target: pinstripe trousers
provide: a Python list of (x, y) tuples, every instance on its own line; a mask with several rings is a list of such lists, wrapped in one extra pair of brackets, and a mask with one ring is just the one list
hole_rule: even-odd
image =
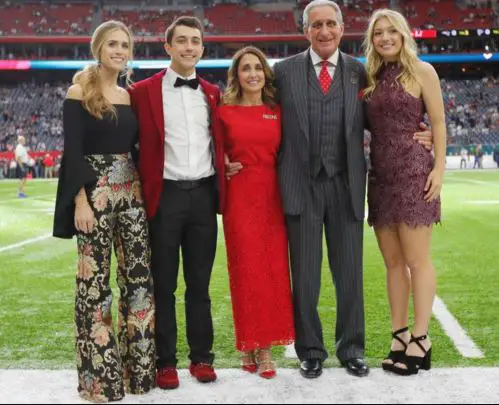
[(328, 179), (323, 170), (317, 179), (312, 179), (310, 189), (311, 197), (302, 215), (288, 215), (287, 220), (290, 248), (296, 330), (296, 351), (301, 361), (309, 359), (325, 359), (329, 356), (324, 345), (322, 327), (318, 312), (318, 306), (321, 283), (321, 272), (323, 252), (323, 232), (325, 228), (328, 259), (336, 290), (337, 308), (336, 331), (336, 355), (341, 362), (353, 358), (363, 358), (365, 341), (362, 262), (363, 256), (363, 221), (356, 220), (353, 211), (346, 172)]

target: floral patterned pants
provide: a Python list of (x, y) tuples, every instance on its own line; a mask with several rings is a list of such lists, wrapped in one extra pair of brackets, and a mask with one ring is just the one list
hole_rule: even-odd
[[(95, 226), (91, 234), (77, 233), (79, 259), (76, 285), (75, 331), (77, 363), (79, 382), (78, 391), (84, 399), (99, 402), (115, 401), (123, 398), (126, 391), (135, 394), (146, 393), (155, 386), (155, 341), (154, 337), (155, 313), (153, 285), (150, 269), (150, 252), (148, 228), (137, 171), (129, 155), (92, 155), (85, 158), (98, 175), (97, 184), (87, 187), (87, 196), (95, 216)], [(110, 280), (111, 255), (113, 244), (117, 260), (117, 281), (120, 292), (118, 311), (118, 328), (117, 339), (114, 332), (111, 311), (112, 295)]]

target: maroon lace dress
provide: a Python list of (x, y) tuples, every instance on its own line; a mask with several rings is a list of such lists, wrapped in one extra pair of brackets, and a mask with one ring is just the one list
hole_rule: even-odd
[(372, 134), (371, 151), (371, 168), (368, 180), (368, 196), (369, 214), (368, 221), (371, 226), (388, 226), (404, 223), (412, 227), (440, 222), (441, 203), (439, 198), (427, 204), (424, 199), (424, 188), (428, 177), (434, 166), (434, 157), (430, 151), (413, 139), (414, 133), (419, 131), (419, 125), (423, 120), (425, 108), (422, 98), (416, 98), (404, 90), (396, 79), (402, 69), (396, 64), (387, 64), (379, 74), (379, 83), (374, 92), (367, 102), (367, 112)]

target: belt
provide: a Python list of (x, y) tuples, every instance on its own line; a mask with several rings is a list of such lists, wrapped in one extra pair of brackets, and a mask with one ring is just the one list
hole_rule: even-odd
[(214, 181), (215, 177), (216, 176), (209, 176), (211, 177), (206, 177), (201, 179), (193, 180), (174, 180), (164, 179), (165, 184), (171, 184), (183, 190), (191, 190), (199, 187), (203, 185), (204, 184)]

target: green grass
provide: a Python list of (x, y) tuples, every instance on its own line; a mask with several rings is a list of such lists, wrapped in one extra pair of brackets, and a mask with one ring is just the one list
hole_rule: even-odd
[[(435, 348), (435, 366), (499, 366), (499, 325), (497, 321), (499, 298), (496, 289), (499, 279), (498, 271), (499, 201), (499, 171), (483, 172), (448, 172), (443, 195), (443, 224), (435, 228), (433, 247), (433, 258), (438, 274), (438, 294), (469, 335), (485, 354), (485, 359), (471, 360), (462, 358), (436, 320), (432, 320), (431, 333)], [(0, 253), (0, 367), (47, 368), (65, 368), (74, 366), (72, 326), (76, 256), (75, 242), (50, 238), (39, 242)], [(56, 182), (30, 182), (27, 188), (28, 200), (16, 200), (16, 182), (0, 182), (0, 247), (50, 233)], [(365, 239), (365, 293), (367, 348), (366, 356), (371, 366), (377, 366), (389, 349), (390, 324), (385, 285), (385, 272), (372, 230), (366, 226)], [(223, 236), (220, 232), (217, 255), (211, 287), (216, 338), (215, 343), (216, 363), (217, 367), (238, 367), (238, 356), (234, 348), (234, 335)], [(335, 302), (331, 276), (325, 261), (320, 306), (326, 343), (331, 356), (328, 365), (337, 365), (334, 353)], [(179, 349), (180, 366), (185, 367), (187, 363), (183, 299), (183, 277), (179, 276), (180, 286), (178, 293)], [(298, 361), (283, 359), (284, 349), (278, 348), (275, 353), (280, 366), (295, 367)]]

